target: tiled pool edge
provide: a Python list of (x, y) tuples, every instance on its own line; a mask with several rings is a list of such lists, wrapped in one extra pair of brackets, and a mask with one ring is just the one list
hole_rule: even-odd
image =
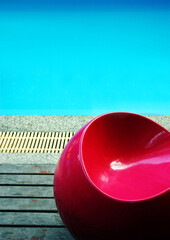
[[(96, 116), (8, 116), (0, 115), (0, 131), (21, 131), (25, 132), (26, 131), (42, 131), (46, 132), (51, 131), (72, 131), (76, 132), (84, 125)], [(0, 153), (0, 164), (56, 164), (60, 156), (60, 153)], [(170, 116), (145, 116), (151, 119), (158, 123), (170, 131)]]

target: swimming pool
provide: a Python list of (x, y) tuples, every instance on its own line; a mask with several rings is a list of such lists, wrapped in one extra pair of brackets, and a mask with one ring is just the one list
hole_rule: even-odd
[(134, 1), (135, 5), (131, 4), (127, 5), (122, 0), (120, 4), (116, 1), (96, 1), (83, 1), (82, 6), (74, 1), (64, 1), (64, 5), (57, 1), (26, 1), (25, 5), (19, 1), (13, 0), (17, 4), (9, 5), (13, 2), (8, 0), (5, 4), (0, 3), (0, 115), (35, 115), (95, 115), (112, 111), (128, 111), (143, 114), (170, 114), (170, 13), (169, 1), (148, 1), (149, 5), (145, 0), (141, 5)]

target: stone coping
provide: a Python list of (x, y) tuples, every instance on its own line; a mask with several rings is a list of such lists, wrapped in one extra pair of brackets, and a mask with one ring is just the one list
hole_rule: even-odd
[[(76, 132), (77, 131), (88, 122), (96, 116), (40, 116), (32, 115), (34, 116), (29, 115), (25, 116), (24, 115), (20, 116), (12, 115), (0, 115), (0, 131), (10, 132), (11, 131), (22, 132), (20, 131), (26, 132), (24, 131), (37, 132), (41, 131), (43, 132), (64, 131)], [(153, 120), (161, 125), (170, 131), (170, 116), (162, 116), (144, 115), (147, 117)]]
[(0, 131), (5, 131), (28, 132), (26, 131), (35, 132), (45, 132), (64, 131), (75, 132), (77, 131), (88, 122), (96, 116), (34, 116), (16, 116), (10, 115), (12, 116), (6, 115), (1, 115), (0, 118)]
[(0, 153), (0, 164), (36, 164), (57, 164), (58, 160), (59, 160), (60, 154), (58, 153)]
[[(0, 115), (0, 131), (6, 131), (4, 132), (11, 131), (37, 131), (35, 132), (42, 131), (46, 132), (53, 131), (71, 131), (75, 132), (79, 130), (83, 126), (96, 116), (8, 116)], [(58, 153), (4, 153), (0, 153), (0, 164), (57, 164), (58, 158), (59, 160), (60, 154)], [(170, 116), (145, 116), (151, 119), (158, 123), (170, 131)]]

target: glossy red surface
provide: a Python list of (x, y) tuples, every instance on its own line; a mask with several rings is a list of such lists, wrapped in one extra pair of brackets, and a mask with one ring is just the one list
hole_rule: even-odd
[(168, 233), (170, 214), (170, 133), (164, 128), (152, 121), (142, 116), (130, 113), (108, 113), (94, 119), (80, 130), (70, 141), (63, 152), (56, 168), (54, 180), (54, 193), (57, 206), (62, 219), (70, 231), (76, 239), (114, 239), (112, 238), (121, 239), (125, 237), (129, 239), (152, 239), (159, 236), (166, 238)]

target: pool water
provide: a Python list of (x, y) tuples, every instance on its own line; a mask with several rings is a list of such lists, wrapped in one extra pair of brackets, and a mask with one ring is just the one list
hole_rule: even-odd
[(29, 8), (19, 7), (19, 4), (10, 8), (3, 6), (0, 10), (0, 114), (59, 115), (93, 115), (113, 111), (128, 111), (143, 114), (170, 114), (170, 9), (168, 1), (163, 1), (164, 5), (154, 7), (154, 5), (133, 7), (130, 5), (126, 7), (106, 4), (98, 7), (94, 4), (92, 8), (83, 6), (77, 8), (71, 5), (68, 9), (65, 4), (62, 8), (52, 4), (43, 8), (37, 0), (35, 6), (32, 0)]

